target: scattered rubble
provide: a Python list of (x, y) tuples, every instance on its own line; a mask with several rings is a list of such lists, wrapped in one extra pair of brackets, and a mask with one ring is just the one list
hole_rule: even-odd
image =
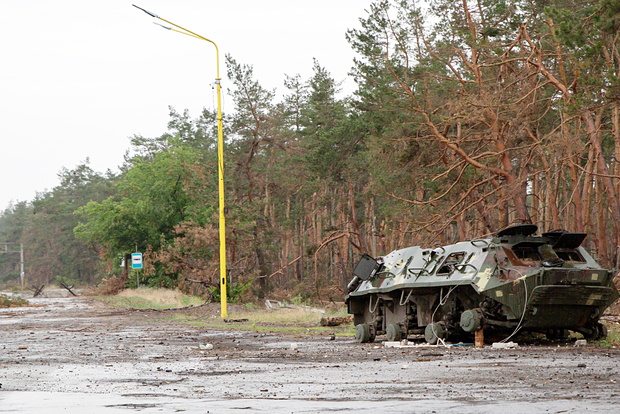
[(265, 300), (265, 306), (266, 310), (277, 310), (283, 307), (283, 306), (281, 302), (276, 300)]
[[(330, 341), (325, 334), (301, 336), (179, 324), (159, 313), (119, 310), (83, 296), (53, 299), (37, 298), (31, 300), (38, 305), (17, 309), (0, 309), (0, 351), (1, 412), (108, 412), (147, 407), (148, 412), (231, 412), (235, 411), (280, 413), (301, 412), (388, 412), (392, 413), (431, 412), (467, 414), (568, 412), (615, 413), (620, 384), (616, 377), (620, 367), (620, 349), (591, 346), (574, 348), (572, 342), (517, 347), (506, 350), (491, 348), (476, 349), (472, 344), (449, 344), (447, 348), (420, 343), (415, 340), (368, 344), (358, 344), (352, 336)], [(218, 303), (185, 310), (194, 320), (209, 319), (221, 311)]]
[(353, 323), (353, 316), (347, 316), (343, 317), (322, 317), (320, 321), (320, 325), (323, 326), (339, 326), (345, 324), (349, 324)]
[(492, 348), (497, 349), (513, 349), (518, 347), (519, 346), (517, 343), (510, 341), (512, 342), (496, 342), (492, 344)]

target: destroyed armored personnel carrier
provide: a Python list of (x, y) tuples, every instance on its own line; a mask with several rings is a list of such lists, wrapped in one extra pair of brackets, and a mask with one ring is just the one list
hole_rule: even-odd
[(461, 242), (451, 245), (430, 249), (415, 246), (397, 250), (377, 259), (364, 255), (354, 269), (354, 277), (348, 286), (347, 302), (349, 314), (354, 315), (355, 337), (358, 342), (373, 342), (376, 336), (385, 334), (388, 341), (397, 341), (414, 334), (424, 335), (427, 342), (434, 344), (443, 340), (461, 339), (481, 330), (510, 337), (521, 331), (541, 332), (552, 338), (568, 336), (568, 329), (580, 333), (587, 338), (600, 338), (607, 335), (606, 327), (598, 321), (604, 310), (620, 297), (613, 281), (613, 271), (601, 267), (581, 245), (587, 234), (562, 231), (553, 231), (536, 236), (537, 226), (528, 224), (509, 227), (499, 232), (495, 237)]

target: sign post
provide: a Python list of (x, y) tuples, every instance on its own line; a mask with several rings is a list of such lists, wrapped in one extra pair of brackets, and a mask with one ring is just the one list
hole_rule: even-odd
[(142, 269), (143, 267), (143, 257), (142, 253), (132, 253), (132, 269)]
[(3, 248), (0, 248), (0, 253), (20, 253), (20, 285), (23, 290), (25, 286), (24, 258), (24, 253), (23, 244), (19, 243), (19, 250), (15, 250), (14, 246), (11, 251), (9, 246), (13, 245), (17, 245), (17, 243), (6, 243), (2, 242), (0, 244)]
[[(143, 257), (142, 253), (132, 253), (131, 257), (132, 259), (132, 269), (135, 269), (139, 270), (143, 268)], [(136, 272), (136, 279), (137, 285), (135, 286), (139, 287), (139, 272)]]

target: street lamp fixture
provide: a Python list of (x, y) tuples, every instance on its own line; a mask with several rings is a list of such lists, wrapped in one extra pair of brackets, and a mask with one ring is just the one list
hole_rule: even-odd
[(216, 77), (217, 107), (218, 143), (217, 147), (218, 155), (218, 181), (219, 203), (219, 248), (220, 270), (220, 286), (221, 318), (227, 317), (227, 280), (226, 255), (225, 205), (224, 192), (224, 165), (222, 113), (221, 96), (221, 81), (220, 72), (219, 49), (216, 43), (211, 40), (160, 17), (153, 13), (133, 4), (133, 6), (141, 10), (152, 17), (163, 21), (179, 29), (174, 28), (155, 23), (163, 28), (206, 41), (210, 43), (215, 47), (216, 57)]

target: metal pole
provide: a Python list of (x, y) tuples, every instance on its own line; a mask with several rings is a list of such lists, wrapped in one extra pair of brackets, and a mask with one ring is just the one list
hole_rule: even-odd
[(217, 110), (218, 136), (217, 144), (218, 160), (218, 181), (219, 203), (219, 250), (220, 272), (220, 289), (221, 317), (224, 318), (228, 316), (227, 311), (227, 276), (226, 251), (225, 208), (225, 199), (224, 194), (225, 190), (224, 181), (224, 148), (222, 117), (221, 92), (220, 62), (218, 45), (213, 41), (174, 23), (165, 19), (134, 4), (133, 6), (143, 11), (149, 15), (181, 29), (181, 31), (169, 27), (163, 26), (165, 29), (170, 30), (206, 41), (210, 43), (215, 47), (216, 57), (216, 76)]
[(25, 287), (25, 281), (24, 262), (24, 256), (23, 245), (24, 244), (20, 243), (20, 272), (21, 288), (24, 289)]
[(219, 75), (219, 62), (218, 65), (218, 79), (216, 79), (216, 84), (218, 111), (218, 164), (219, 218), (220, 267), (220, 288), (221, 310), (221, 318), (227, 317), (227, 275), (226, 252), (226, 232), (224, 186), (224, 155), (223, 148), (224, 144), (223, 139), (222, 113), (221, 104), (221, 87)]

